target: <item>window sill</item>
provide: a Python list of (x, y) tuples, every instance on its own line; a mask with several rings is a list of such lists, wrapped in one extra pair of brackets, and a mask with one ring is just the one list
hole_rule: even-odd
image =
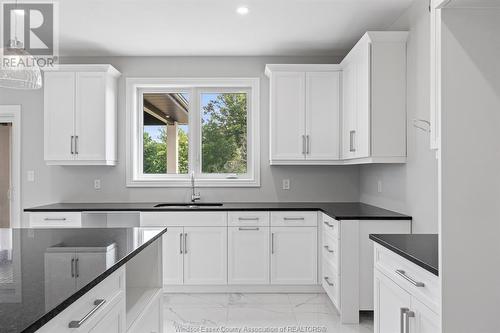
[[(206, 188), (210, 187), (219, 188), (235, 188), (260, 187), (260, 181), (253, 179), (195, 179), (195, 187), (200, 188)], [(189, 188), (192, 187), (190, 179), (180, 179), (162, 180), (140, 179), (133, 179), (127, 181), (127, 187), (164, 187)]]

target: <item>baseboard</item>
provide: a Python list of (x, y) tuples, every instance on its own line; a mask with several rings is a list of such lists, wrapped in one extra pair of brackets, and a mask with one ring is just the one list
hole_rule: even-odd
[(165, 293), (323, 293), (325, 292), (321, 285), (224, 285), (216, 286), (218, 285), (207, 286), (179, 285), (175, 286), (170, 285), (162, 287)]

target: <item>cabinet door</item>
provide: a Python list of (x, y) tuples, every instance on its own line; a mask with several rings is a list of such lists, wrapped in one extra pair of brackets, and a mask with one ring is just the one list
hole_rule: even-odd
[(74, 293), (76, 287), (76, 283), (74, 267), (75, 254), (74, 252), (66, 253), (50, 252), (45, 254), (44, 273), (45, 271), (45, 305), (47, 311), (53, 308), (65, 299)]
[(399, 333), (401, 328), (401, 311), (405, 308), (409, 309), (411, 305), (411, 295), (408, 293), (387, 277), (375, 269), (374, 277), (375, 289), (374, 320), (374, 333)]
[(371, 45), (367, 42), (359, 45), (355, 53), (355, 58), (356, 74), (355, 81), (356, 117), (355, 148), (356, 149), (355, 156), (357, 158), (367, 157), (371, 155)]
[(339, 152), (340, 128), (339, 123), (340, 101), (340, 72), (310, 72), (306, 74), (306, 132), (307, 138), (306, 159), (324, 161), (339, 160)]
[(305, 160), (305, 72), (274, 72), (271, 78), (271, 106), (270, 115), (271, 129), (270, 133), (271, 147), (271, 161), (282, 161)]
[(184, 283), (188, 285), (218, 285), (227, 283), (227, 227), (184, 227)]
[(106, 270), (106, 252), (93, 252), (86, 253), (82, 252), (78, 252), (75, 257), (75, 274), (77, 286), (78, 289), (82, 288)]
[(240, 227), (230, 227), (228, 238), (228, 284), (269, 284), (269, 227), (252, 227), (242, 226)]
[(356, 89), (355, 87), (356, 67), (351, 58), (344, 68), (342, 76), (343, 83), (342, 87), (343, 91), (343, 95), (342, 140), (342, 155), (344, 159), (353, 158), (355, 157), (355, 141), (354, 143), (356, 132), (356, 97), (355, 93)]
[(183, 245), (184, 229), (181, 227), (169, 227), (167, 232), (163, 236), (162, 247), (163, 245), (163, 285), (179, 285), (183, 284)]
[(81, 72), (76, 74), (76, 116), (75, 127), (77, 159), (89, 161), (101, 161), (106, 159), (106, 126), (111, 126), (111, 124), (107, 124), (106, 113), (106, 89), (105, 85), (106, 81), (106, 73)]
[(436, 333), (441, 332), (440, 327), (440, 320), (438, 315), (430, 309), (423, 303), (412, 297), (412, 309), (415, 313), (414, 322), (410, 323), (411, 328), (411, 332), (420, 333)]
[(72, 138), (74, 134), (75, 98), (75, 73), (71, 72), (46, 72), (44, 80), (44, 153), (46, 161), (66, 161), (74, 159), (72, 143)]
[(121, 333), (125, 332), (126, 328), (126, 313), (125, 296), (118, 296), (119, 298), (118, 302), (112, 306), (112, 308), (101, 316), (96, 318), (96, 324), (87, 332), (92, 333)]
[(304, 285), (317, 284), (317, 227), (271, 227), (271, 284), (302, 284)]

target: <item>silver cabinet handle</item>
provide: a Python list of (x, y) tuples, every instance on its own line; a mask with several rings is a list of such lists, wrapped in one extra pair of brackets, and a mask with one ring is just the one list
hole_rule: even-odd
[(68, 326), (70, 328), (78, 328), (86, 321), (96, 312), (105, 304), (106, 300), (102, 299), (98, 299), (94, 301), (94, 306), (96, 306), (81, 319), (77, 321), (71, 321)]
[(306, 135), (306, 154), (310, 154), (310, 136), (308, 135)]
[(70, 147), (71, 154), (74, 154), (74, 136), (71, 136), (71, 140)]
[(329, 227), (332, 228), (334, 228), (334, 225), (331, 224), (326, 221), (324, 221), (324, 224)]
[(329, 277), (324, 277), (324, 279), (329, 286), (334, 286), (334, 283), (330, 282)]
[(71, 260), (71, 276), (72, 278), (75, 277), (75, 260), (73, 257)]
[(410, 327), (409, 318), (414, 317), (415, 317), (415, 313), (407, 308), (401, 308), (400, 311), (400, 332), (403, 333), (410, 333)]
[(65, 221), (68, 219), (64, 218), (44, 218), (45, 221)]
[(75, 261), (75, 275), (78, 279), (79, 275), (79, 258), (76, 258)]
[(179, 241), (180, 243), (179, 242), (180, 246), (180, 254), (183, 254), (183, 235), (181, 232), (179, 235), (180, 237)]
[(419, 282), (415, 280), (406, 274), (404, 270), (396, 270), (395, 272), (400, 276), (404, 278), (404, 279), (408, 281), (412, 284), (417, 287), (423, 287), (426, 285), (422, 282)]
[(355, 130), (351, 130), (350, 133), (350, 152), (354, 152), (356, 151), (355, 146), (355, 135), (356, 131)]
[(258, 227), (251, 228), (245, 227), (239, 227), (238, 230), (241, 231), (258, 231), (261, 229)]
[(273, 232), (271, 235), (271, 254), (274, 254), (275, 253), (274, 246), (274, 238), (275, 234)]
[(303, 217), (284, 217), (284, 219), (283, 217), (284, 221), (298, 221), (306, 219)]
[(304, 154), (305, 156), (306, 152), (306, 136), (304, 135), (302, 135), (302, 154)]
[(334, 253), (334, 250), (331, 250), (328, 245), (325, 245), (324, 248), (328, 251), (326, 252), (333, 253)]
[(186, 254), (188, 253), (187, 248), (187, 238), (188, 234), (186, 233), (184, 233), (184, 253)]
[(79, 154), (78, 144), (79, 138), (79, 137), (77, 134), (75, 137), (75, 154)]
[(243, 221), (258, 221), (259, 219), (259, 217), (238, 217), (238, 220)]

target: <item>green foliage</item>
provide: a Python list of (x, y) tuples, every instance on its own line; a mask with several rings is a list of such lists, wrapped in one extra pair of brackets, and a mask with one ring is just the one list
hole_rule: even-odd
[(202, 136), (202, 172), (207, 173), (246, 173), (247, 169), (247, 107), (246, 94), (231, 94), (219, 94), (216, 99), (209, 102), (203, 109)]
[[(203, 107), (202, 122), (202, 173), (247, 173), (247, 105), (246, 94), (228, 93), (230, 94), (218, 94), (216, 98)], [(167, 142), (166, 127), (162, 127), (159, 134), (159, 141), (153, 140), (148, 133), (144, 131), (144, 174), (166, 174)], [(189, 146), (187, 133), (179, 128), (178, 133), (179, 156), (178, 165), (179, 173), (183, 174), (188, 173), (188, 156)]]

